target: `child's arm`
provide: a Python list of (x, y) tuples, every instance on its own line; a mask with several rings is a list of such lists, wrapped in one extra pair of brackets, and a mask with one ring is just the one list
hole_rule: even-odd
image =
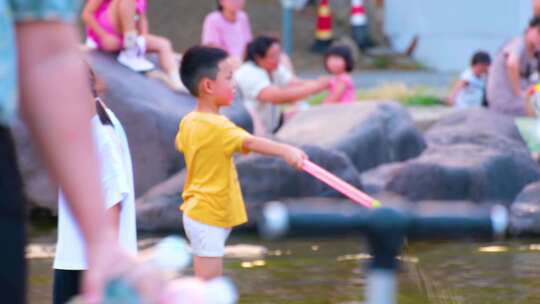
[(448, 101), (449, 105), (455, 105), (457, 96), (468, 84), (465, 80), (461, 79), (455, 84), (455, 85), (451, 92), (450, 96), (448, 97)]
[(327, 88), (329, 84), (329, 79), (324, 77), (314, 81), (312, 81), (285, 87), (281, 87), (273, 85), (267, 87), (262, 90), (257, 97), (257, 99), (275, 104), (280, 104), (293, 102), (319, 92)]
[(289, 165), (298, 169), (301, 169), (303, 163), (308, 157), (305, 152), (295, 147), (288, 145), (272, 141), (262, 137), (250, 136), (244, 140), (243, 147), (248, 150), (256, 152), (262, 154), (280, 157), (286, 161)]
[(513, 92), (515, 96), (519, 97), (523, 96), (520, 85), (520, 79), (519, 62), (519, 57), (512, 52), (508, 54), (507, 65), (507, 70), (508, 78), (510, 81), (511, 87)]
[(115, 51), (121, 47), (117, 38), (113, 35), (107, 32), (99, 23), (95, 17), (96, 12), (104, 0), (89, 0), (86, 4), (83, 10), (82, 15), (82, 19), (86, 26), (92, 30), (100, 37), (103, 48), (108, 51)]
[(335, 103), (339, 101), (343, 96), (346, 90), (346, 83), (339, 79), (336, 85), (336, 89), (332, 93), (327, 96), (323, 102), (324, 103)]

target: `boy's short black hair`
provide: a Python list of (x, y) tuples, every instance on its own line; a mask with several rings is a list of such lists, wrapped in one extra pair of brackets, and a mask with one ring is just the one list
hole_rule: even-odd
[(259, 35), (254, 39), (247, 45), (246, 50), (245, 61), (251, 61), (255, 63), (257, 57), (264, 57), (268, 51), (274, 43), (280, 43), (280, 40), (278, 38), (268, 35)]
[(347, 72), (351, 72), (354, 68), (354, 60), (352, 54), (352, 53), (349, 47), (345, 45), (336, 45), (331, 47), (325, 52), (324, 59), (324, 65), (327, 70), (328, 70), (326, 65), (327, 59), (331, 56), (336, 56), (340, 57), (345, 61), (346, 69)]
[(538, 28), (536, 29), (540, 30), (540, 16), (534, 16), (529, 22), (529, 28)]
[(187, 51), (182, 58), (180, 70), (180, 76), (183, 83), (192, 95), (199, 96), (198, 87), (201, 80), (206, 77), (215, 80), (218, 70), (218, 64), (229, 56), (223, 49), (203, 46), (194, 46)]
[(491, 59), (490, 55), (486, 52), (482, 51), (478, 51), (474, 53), (471, 59), (471, 65), (481, 64), (490, 65), (491, 63)]

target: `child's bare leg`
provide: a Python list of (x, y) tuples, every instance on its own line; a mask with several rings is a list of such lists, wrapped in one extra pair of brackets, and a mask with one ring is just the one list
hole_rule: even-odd
[(173, 72), (178, 74), (178, 66), (172, 46), (169, 40), (163, 37), (158, 36), (150, 34), (145, 35), (146, 44), (148, 52), (154, 52), (158, 53), (160, 65), (165, 72), (169, 73)]
[(222, 257), (204, 257), (194, 256), (194, 266), (195, 276), (203, 280), (210, 280), (222, 276), (223, 272), (223, 261)]
[(136, 8), (136, 4), (135, 0), (114, 0), (110, 6), (109, 6), (107, 14), (116, 32), (121, 33), (127, 33), (136, 32), (135, 16)]
[(176, 91), (184, 89), (183, 85), (180, 79), (179, 72), (179, 65), (175, 54), (172, 46), (169, 40), (163, 37), (158, 36), (150, 34), (144, 36), (146, 42), (146, 46), (147, 52), (154, 52), (158, 54), (160, 65), (166, 76), (164, 79), (161, 77), (156, 77), (162, 79), (170, 88)]

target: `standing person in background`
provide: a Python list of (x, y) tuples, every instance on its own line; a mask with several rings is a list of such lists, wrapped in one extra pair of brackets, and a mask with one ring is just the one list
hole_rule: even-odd
[(489, 108), (501, 113), (516, 116), (524, 116), (526, 107), (526, 96), (529, 88), (538, 81), (538, 60), (535, 55), (540, 48), (540, 16), (532, 18), (524, 34), (513, 39), (504, 45), (495, 57), (491, 66), (488, 76), (487, 87), (487, 97)]
[(74, 25), (79, 9), (79, 1), (57, 0), (23, 1), (19, 0), (0, 0), (0, 104), (0, 243), (8, 245), (2, 251), (0, 262), (0, 293), (3, 303), (17, 304), (25, 303), (26, 271), (24, 250), (26, 241), (26, 220), (21, 178), (16, 165), (15, 149), (10, 130), (10, 124), (16, 119), (18, 95), (20, 93), (21, 114), (44, 161), (52, 178), (61, 186), (87, 245), (85, 249), (89, 268), (83, 278), (82, 287), (85, 298), (89, 303), (99, 303), (106, 280), (132, 265), (128, 256), (120, 247), (105, 214), (101, 188), (98, 183), (97, 160), (92, 140), (88, 118), (92, 110), (91, 98), (77, 46), (79, 39)]
[(147, 6), (146, 0), (88, 0), (82, 13), (82, 18), (87, 30), (88, 38), (98, 49), (108, 52), (119, 52), (117, 59), (122, 64), (137, 72), (145, 72), (154, 69), (154, 64), (145, 58), (145, 52), (157, 53), (160, 65), (167, 76), (163, 79), (172, 90), (181, 90), (183, 86), (178, 75), (178, 65), (174, 51), (170, 42), (167, 38), (152, 34), (149, 31), (146, 12)]
[(473, 56), (471, 60), (470, 67), (462, 73), (459, 80), (456, 84), (449, 98), (449, 103), (458, 109), (462, 109), (474, 107), (481, 107), (485, 97), (486, 79), (488, 70), (491, 63), (491, 58), (489, 54), (482, 51), (478, 51)]
[(281, 46), (278, 38), (262, 35), (257, 37), (248, 45), (246, 53), (246, 61), (235, 71), (234, 78), (237, 85), (239, 98), (243, 100), (246, 107), (252, 116), (255, 135), (265, 136), (276, 132), (282, 120), (282, 114), (279, 105), (292, 104), (313, 94), (319, 93), (328, 88), (329, 84), (329, 77), (322, 77), (316, 80), (303, 80), (294, 78), (290, 70), (280, 63), (281, 53)]
[(252, 32), (248, 15), (244, 10), (245, 0), (217, 0), (217, 10), (208, 14), (205, 18), (203, 25), (201, 43), (205, 45), (221, 48), (225, 50), (239, 65), (244, 57), (246, 46), (252, 39)]

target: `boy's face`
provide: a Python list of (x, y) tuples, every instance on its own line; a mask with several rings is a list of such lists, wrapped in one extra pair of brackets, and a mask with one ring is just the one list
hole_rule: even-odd
[(474, 65), (473, 66), (473, 73), (478, 76), (485, 75), (488, 73), (489, 68), (489, 64), (479, 63)]
[(221, 61), (218, 65), (218, 72), (216, 78), (213, 82), (213, 90), (212, 94), (214, 98), (216, 105), (221, 106), (227, 106), (231, 104), (235, 94), (233, 78), (233, 64), (231, 58), (226, 59)]

